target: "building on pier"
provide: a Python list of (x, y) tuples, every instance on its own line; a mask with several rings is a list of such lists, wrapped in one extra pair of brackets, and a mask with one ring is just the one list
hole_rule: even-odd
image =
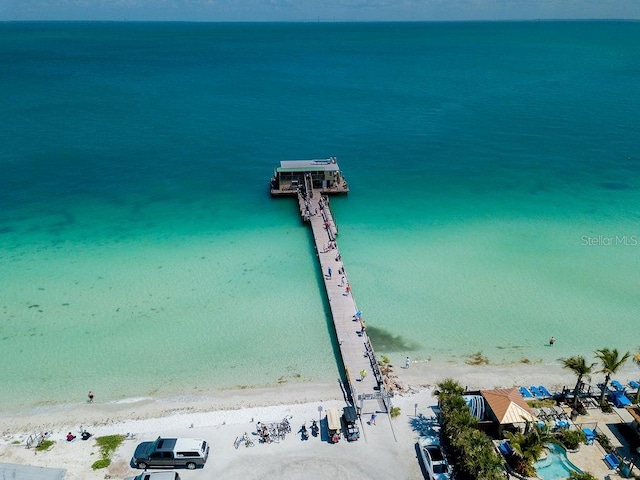
[(349, 190), (348, 186), (338, 166), (336, 157), (331, 157), (327, 159), (299, 160), (286, 160), (280, 162), (280, 166), (276, 168), (270, 184), (270, 189), (271, 195), (278, 196), (294, 196), (298, 194), (299, 189), (304, 187), (308, 179), (312, 181), (313, 189), (319, 190), (321, 194), (346, 194)]

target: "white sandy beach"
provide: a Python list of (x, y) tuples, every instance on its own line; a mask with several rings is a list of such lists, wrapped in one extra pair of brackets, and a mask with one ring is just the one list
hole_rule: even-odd
[[(362, 420), (362, 437), (359, 442), (330, 444), (322, 438), (311, 438), (304, 442), (295, 433), (302, 424), (324, 416), (319, 409), (345, 406), (339, 385), (285, 385), (268, 389), (254, 389), (214, 393), (207, 397), (176, 399), (143, 399), (117, 403), (103, 403), (83, 404), (3, 417), (0, 445), (0, 462), (24, 464), (67, 469), (67, 480), (115, 478), (119, 479), (141, 472), (128, 466), (135, 447), (141, 441), (152, 440), (159, 436), (186, 436), (206, 439), (211, 445), (210, 459), (203, 470), (179, 471), (183, 479), (244, 478), (270, 478), (291, 479), (326, 476), (354, 479), (423, 478), (414, 446), (420, 435), (412, 421), (416, 415), (433, 416), (432, 406), (436, 403), (433, 393), (434, 384), (447, 377), (455, 378), (470, 389), (544, 384), (551, 390), (574, 385), (574, 374), (557, 366), (539, 365), (517, 365), (512, 367), (414, 364), (409, 369), (395, 368), (398, 378), (407, 388), (407, 392), (394, 396), (393, 405), (401, 407), (401, 416), (392, 420), (381, 414), (375, 426), (367, 424), (371, 412), (365, 411)], [(65, 437), (68, 431), (77, 433), (82, 426), (96, 436), (119, 433), (134, 435), (114, 455), (112, 465), (104, 470), (92, 471), (90, 465), (100, 457), (94, 440), (66, 442)], [(255, 423), (280, 420), (290, 414), (293, 433), (280, 443), (235, 449), (233, 445), (237, 436), (255, 431)], [(38, 452), (24, 447), (28, 434), (47, 431), (56, 442), (48, 452)], [(637, 367), (631, 366), (618, 376), (622, 380), (640, 377)], [(592, 382), (601, 381), (596, 375)]]

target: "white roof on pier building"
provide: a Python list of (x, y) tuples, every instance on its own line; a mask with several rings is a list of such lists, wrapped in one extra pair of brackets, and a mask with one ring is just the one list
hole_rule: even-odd
[(286, 160), (280, 162), (280, 167), (277, 168), (276, 172), (301, 172), (324, 171), (324, 172), (339, 171), (336, 159), (335, 157), (327, 159), (299, 160)]

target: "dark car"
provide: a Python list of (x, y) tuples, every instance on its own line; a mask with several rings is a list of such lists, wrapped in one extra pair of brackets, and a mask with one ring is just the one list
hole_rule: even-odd
[(205, 465), (209, 452), (209, 447), (206, 441), (200, 439), (178, 438), (164, 438), (158, 437), (154, 442), (144, 442), (138, 445), (134, 453), (132, 461), (133, 465), (141, 469), (163, 467), (185, 467), (189, 469), (193, 469)]
[(343, 408), (343, 419), (346, 433), (346, 437), (348, 441), (356, 441), (360, 438), (359, 428), (357, 423), (358, 419), (357, 413), (355, 407), (351, 406), (348, 406)]

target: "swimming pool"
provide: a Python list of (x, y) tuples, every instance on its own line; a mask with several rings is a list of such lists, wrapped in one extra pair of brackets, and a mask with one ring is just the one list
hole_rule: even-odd
[(560, 480), (568, 478), (571, 472), (574, 471), (581, 474), (583, 472), (570, 462), (567, 458), (565, 449), (559, 445), (555, 444), (548, 444), (547, 446), (548, 454), (546, 458), (540, 460), (534, 464), (537, 474), (542, 480)]

